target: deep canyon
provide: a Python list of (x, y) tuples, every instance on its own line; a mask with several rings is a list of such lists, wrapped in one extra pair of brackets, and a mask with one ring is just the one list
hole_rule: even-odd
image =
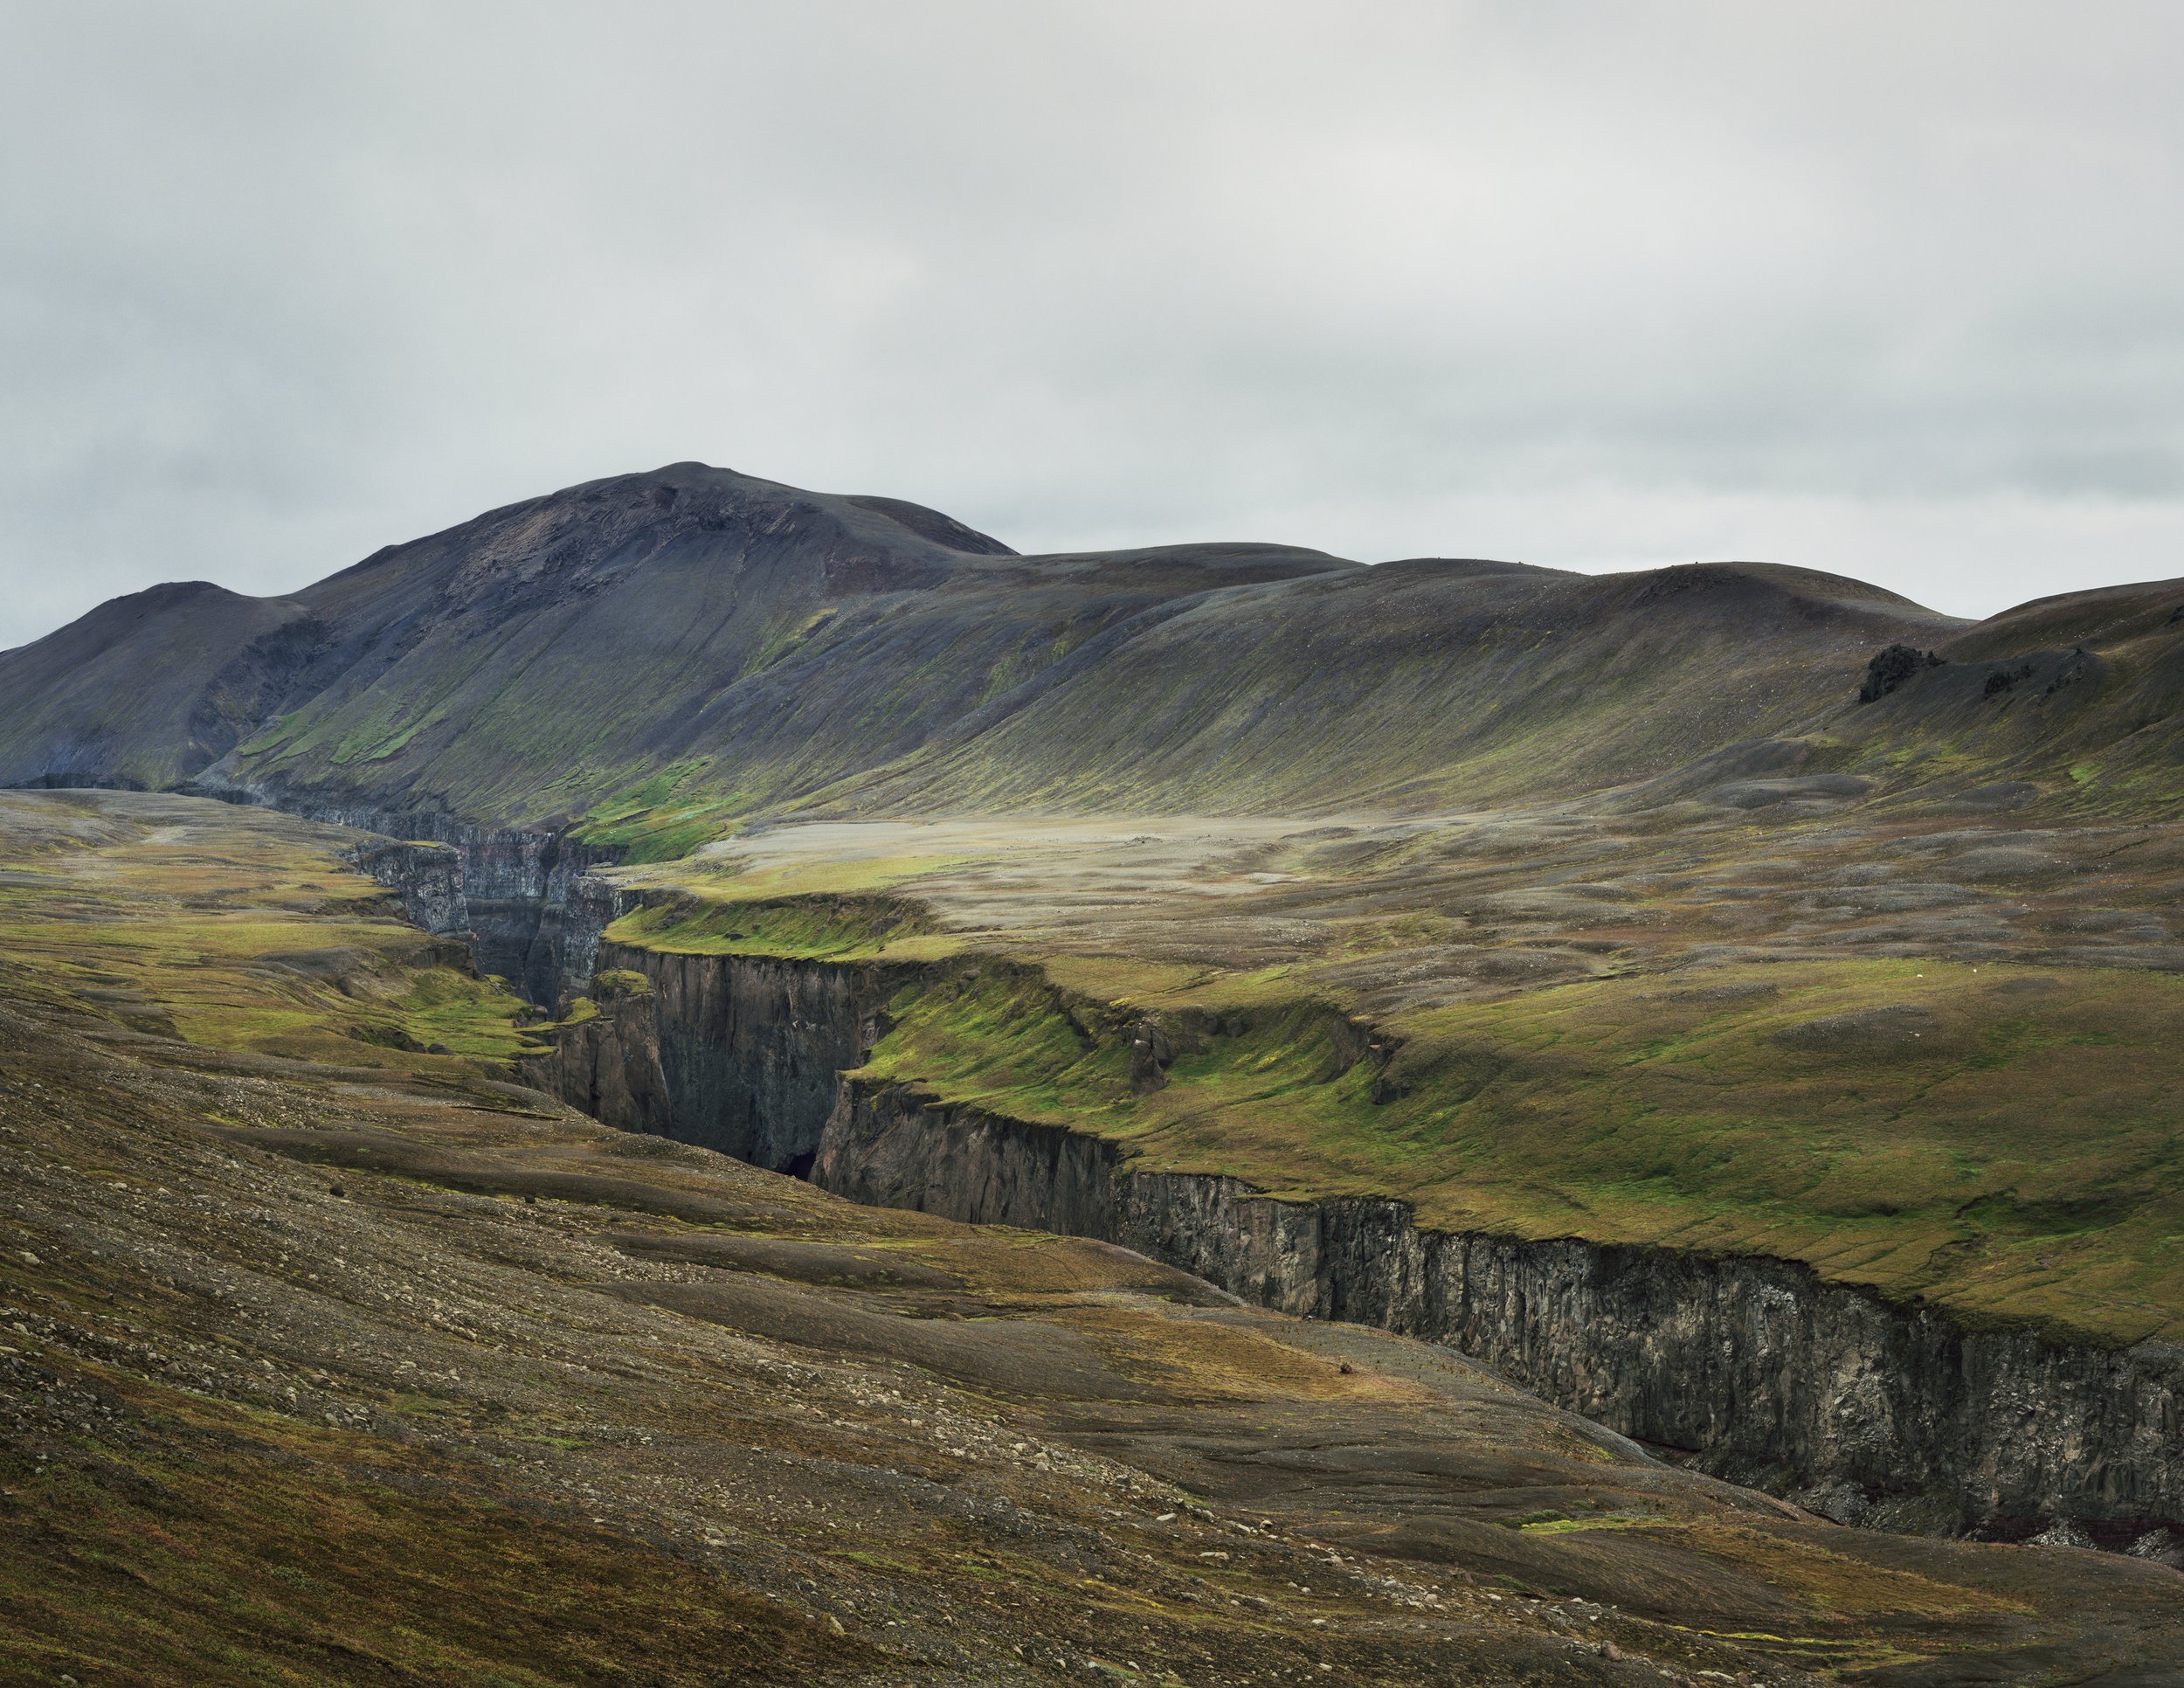
[(454, 931), (469, 910), (481, 967), (511, 958), (526, 988), (597, 993), (585, 1016), (553, 1028), (554, 1051), (525, 1062), (527, 1078), (608, 1124), (708, 1147), (865, 1203), (1116, 1242), (1282, 1313), (1364, 1324), (1456, 1347), (1553, 1402), (1711, 1473), (1780, 1493), (1841, 1523), (2017, 1541), (2038, 1535), (2184, 1563), (2184, 1348), (2153, 1340), (2113, 1349), (2056, 1343), (2029, 1329), (1972, 1327), (1932, 1307), (1894, 1304), (1783, 1260), (1421, 1228), (1398, 1199), (1275, 1200), (1234, 1178), (1136, 1170), (1127, 1152), (1094, 1134), (942, 1103), (914, 1084), (869, 1082), (854, 1075), (886, 1032), (890, 1003), (937, 980), (938, 966), (672, 952), (607, 939), (605, 927), (637, 900), (550, 837), (454, 834), (435, 847), (382, 846), (359, 858), (432, 930)]
[(10, 1442), (0, 1439), (0, 1665), (93, 1680), (208, 1680), (203, 1661), (248, 1655), (263, 1680), (565, 1680), (569, 1636), (619, 1679), (858, 1681), (1272, 1681), (1303, 1667), (1342, 1680), (2076, 1682), (2124, 1688), (2174, 1679), (2184, 1491), (2184, 580), (2072, 592), (1967, 622), (1842, 575), (1732, 561), (1594, 576), (1472, 557), (1358, 563), (1293, 545), (1214, 542), (1027, 557), (934, 510), (681, 462), (513, 503), (273, 598), (179, 582), (115, 600), (0, 661), (0, 1083)]

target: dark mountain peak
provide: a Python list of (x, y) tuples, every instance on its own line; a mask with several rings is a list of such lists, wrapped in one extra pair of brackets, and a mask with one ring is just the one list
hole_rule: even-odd
[(1964, 625), (1961, 619), (1934, 612), (1901, 595), (1854, 578), (1797, 566), (1752, 561), (1713, 561), (1686, 564), (1607, 578), (1619, 585), (1613, 599), (1630, 608), (1678, 603), (1685, 614), (1755, 618), (1755, 626), (1794, 621), (1844, 626), (1916, 623), (1933, 629), (1936, 637)]
[(843, 597), (937, 585), (964, 557), (1006, 549), (939, 513), (891, 501), (853, 500), (810, 492), (703, 463), (687, 461), (580, 483), (543, 496), (494, 508), (449, 529), (382, 551), (301, 595), (321, 612), (381, 626), (519, 613), (598, 593), (648, 564), (677, 568), (697, 563), (736, 571), (793, 556), (823, 596)]
[(204, 579), (159, 583), (133, 594), (125, 595), (110, 601), (112, 605), (150, 608), (164, 608), (206, 599), (228, 602), (241, 601), (246, 595)]
[(1372, 565), (1376, 574), (1388, 578), (1412, 581), (1441, 581), (1482, 578), (1536, 578), (1543, 580), (1580, 578), (1576, 571), (1496, 559), (1422, 557), (1392, 559)]
[(204, 640), (211, 630), (235, 627), (257, 631), (306, 613), (304, 606), (291, 598), (250, 596), (210, 582), (199, 580), (162, 583), (100, 604), (77, 619), (21, 649), (24, 653), (43, 649), (72, 654), (91, 650), (142, 624), (158, 624), (165, 638)]
[(251, 597), (203, 580), (165, 583), (107, 602), (31, 644), (0, 654), (0, 785), (162, 786), (194, 772), (237, 741), (213, 700), (232, 697), (237, 665), (249, 652), (278, 645), (284, 631), (310, 622), (306, 606), (290, 598)]
[(886, 497), (862, 495), (844, 499), (848, 505), (883, 516), (914, 535), (950, 550), (971, 555), (1013, 557), (1019, 555), (1013, 548), (936, 510), (909, 502)]
[[(70, 627), (100, 626), (153, 616), (223, 614), (238, 612), (252, 604), (284, 602), (279, 599), (259, 599), (208, 581), (194, 580), (161, 583), (99, 604)], [(71, 631), (66, 626), (50, 638)]]

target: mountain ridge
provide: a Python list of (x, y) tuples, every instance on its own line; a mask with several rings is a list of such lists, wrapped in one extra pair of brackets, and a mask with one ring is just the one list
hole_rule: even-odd
[[(964, 811), (1418, 809), (1642, 786), (1746, 741), (1797, 741), (1801, 762), (1900, 790), (2018, 777), (2061, 799), (2133, 805), (2173, 796), (2184, 670), (2183, 582), (2056, 595), (1975, 623), (1939, 614), (1870, 582), (1783, 564), (1729, 561), (1598, 576), (1485, 559), (1406, 558), (1372, 566), (1295, 546), (1232, 542), (1026, 556), (936, 510), (890, 497), (826, 495), (688, 461), (581, 483), (379, 551), (296, 592), (256, 599), (208, 583), (173, 583), (115, 600), (0, 660), (0, 783), (184, 788), (289, 806), (431, 810), (481, 826), (574, 821), (610, 843), (670, 851), (758, 814)], [(1861, 705), (1868, 664), (1897, 645), (1921, 661)]]

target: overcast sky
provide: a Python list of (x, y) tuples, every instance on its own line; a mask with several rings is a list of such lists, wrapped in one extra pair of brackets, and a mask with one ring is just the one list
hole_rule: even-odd
[(1959, 614), (2111, 580), (2184, 575), (2184, 4), (1849, 3), (549, 3), (0, 1), (0, 646), (35, 637), (109, 595), (178, 578), (274, 593), (487, 508), (581, 480), (691, 457), (823, 490), (891, 494), (935, 505), (1025, 550), (1219, 537), (1288, 540), (1361, 558), (1482, 554), (1598, 570), (1711, 557), (1759, 557), (1863, 576)]

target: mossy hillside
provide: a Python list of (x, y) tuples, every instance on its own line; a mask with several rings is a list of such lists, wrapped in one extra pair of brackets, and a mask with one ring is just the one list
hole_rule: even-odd
[[(340, 834), (247, 813), (230, 816), (188, 799), (140, 799), (140, 818), (115, 809), (114, 800), (8, 794), (0, 840), (0, 949), (17, 987), (77, 1003), (94, 1013), (212, 1047), (355, 1064), (460, 1068), (477, 1057), (497, 1063), (536, 1047), (520, 1025), (525, 1006), (499, 982), (473, 976), (460, 947), (418, 934), (384, 891), (342, 860)], [(18, 861), (38, 871), (33, 882), (13, 870)]]
[[(903, 1631), (999, 1640), (987, 1676), (1013, 1680), (1026, 1655), (1126, 1659), (1144, 1681), (1310, 1674), (1389, 1685), (1494, 1675), (1524, 1638), (1497, 1593), (1611, 1603), (1593, 1633), (1635, 1657), (1727, 1674), (1789, 1658), (1850, 1667), (2001, 1649), (1994, 1621), (2023, 1611), (2062, 1631), (2086, 1608), (2162, 1612), (2116, 1558), (2020, 1554), (1823, 1529), (1626, 1450), (1433, 1351), (1375, 1332), (1210, 1307), (1181, 1275), (1095, 1244), (866, 1208), (677, 1145), (478, 1104), (398, 1078), (369, 1086), (269, 1062), (229, 1088), (311, 1130), (193, 1127), (204, 1082), (79, 1050), (57, 1025), (15, 1071), (40, 1092), (0, 1139), (30, 1249), (0, 1250), (7, 1440), (0, 1458), (0, 1676), (31, 1680), (676, 1684), (898, 1679), (923, 1669)], [(1268, 1445), (1351, 1448), (1386, 1479), (1367, 1485), (1312, 1462), (1268, 1488)], [(1586, 1517), (1645, 1525), (1606, 1535), (1491, 1526)], [(1389, 1575), (1434, 1597), (1386, 1618)], [(190, 1294), (208, 1269), (246, 1296)], [(1420, 1627), (1445, 1615), (1464, 1652)]]
[(798, 897), (852, 897), (884, 894), (895, 887), (950, 868), (966, 857), (943, 850), (904, 847), (854, 855), (818, 854), (758, 863), (731, 856), (709, 855), (655, 868), (651, 875), (623, 873), (623, 882), (637, 887), (660, 886), (711, 903), (754, 903)]
[(490, 824), (585, 821), (590, 837), (653, 860), (687, 851), (750, 813), (782, 807), (902, 758), (1008, 701), (1103, 632), (1169, 601), (1234, 582), (1355, 565), (1286, 548), (1179, 548), (1176, 557), (1018, 559), (992, 541), (936, 519), (910, 528), (857, 502), (804, 493), (696, 465), (681, 465), (536, 500), (384, 555), (308, 590), (301, 598), (361, 649), (384, 640), (388, 660), (347, 666), (249, 743), (235, 771), (258, 787), (367, 797), (387, 791)]
[(919, 904), (877, 896), (837, 896), (765, 899), (669, 895), (658, 897), (616, 921), (605, 933), (608, 940), (632, 947), (693, 954), (741, 955), (810, 960), (926, 959), (950, 947)]
[[(198, 583), (120, 600), (0, 661), (0, 778), (20, 782), (239, 785), (293, 804), (433, 808), (483, 826), (569, 827), (648, 861), (689, 852), (751, 817), (797, 814), (1400, 810), (1574, 795), (1672, 772), (1758, 737), (1836, 740), (1847, 761), (1901, 792), (2025, 778), (2110, 813), (2148, 813), (2184, 794), (2184, 640), (2174, 583), (2072, 595), (1968, 626), (1862, 583), (1775, 565), (1721, 563), (1603, 578), (1488, 562), (1416, 558), (1370, 569), (1300, 548), (1227, 543), (1026, 558), (934, 513), (805, 492), (694, 463), (565, 489), (382, 552), (287, 599), (252, 599)], [(1868, 661), (1897, 643), (1950, 656), (1870, 707), (1856, 702)]]
[[(1291, 1193), (1359, 1190), (1433, 1201), (1450, 1222), (1787, 1254), (1910, 1295), (1939, 1281), (1966, 1318), (1978, 1303), (2118, 1339), (2167, 1318), (2174, 1285), (2136, 1283), (2169, 1249), (2160, 1211), (2178, 1181), (2162, 1133), (2175, 1104), (2174, 953), (2167, 915), (2184, 847), (2170, 827), (2070, 828), (2022, 818), (1904, 817), (1885, 804), (1748, 821), (1717, 805), (1676, 827), (1643, 815), (1552, 808), (1414, 821), (976, 820), (804, 825), (740, 840), (719, 858), (775, 886), (856, 880), (927, 842), (964, 858), (957, 868), (895, 881), (889, 895), (934, 907), (952, 946), (1037, 964), (1065, 995), (1171, 1021), (1314, 1001), (1378, 1027), (1393, 1048), (1376, 1103), (1306, 1087), (1271, 1105), (1206, 1109), (1197, 1163)], [(1127, 1134), (1164, 1124), (1116, 1059), (1102, 1075), (1048, 1051), (1013, 1049), (1028, 1011), (1019, 1005), (903, 1066), (994, 1097), (994, 1108), (1063, 1122), (1105, 1108), (1098, 1129)], [(2049, 1155), (2084, 1172), (2076, 1187), (2049, 1189)], [(2118, 1090), (2117, 1074), (2147, 1076), (2138, 1095)]]
[(457, 1463), (388, 1440), (344, 1432), (85, 1367), (70, 1367), (64, 1382), (109, 1401), (111, 1421), (48, 1463), (16, 1447), (0, 1452), (10, 1502), (0, 1532), (0, 1673), (16, 1681), (57, 1681), (95, 1657), (99, 1681), (293, 1685), (374, 1681), (460, 1683), (511, 1688), (631, 1679), (688, 1685), (832, 1680), (862, 1662), (866, 1650), (830, 1636), (813, 1622), (660, 1546), (487, 1494)]
[[(1092, 1131), (1128, 1145), (1145, 1168), (1229, 1173), (1282, 1195), (1377, 1194), (1412, 1200), (1427, 1225), (1778, 1256), (1896, 1297), (1926, 1297), (1971, 1319), (2027, 1320), (2080, 1338), (2114, 1342), (2184, 1331), (2183, 1052), (2174, 1034), (2184, 980), (2096, 969), (2057, 976), (1932, 962), (1836, 962), (1720, 970), (1697, 985), (1650, 978), (1600, 979), (1362, 1026), (1330, 1001), (1268, 997), (1262, 979), (1224, 1004), (1216, 985), (1162, 995), (1156, 1005), (1079, 998), (1023, 964), (964, 958), (936, 980), (906, 987), (891, 1007), (895, 1025), (862, 1074), (1004, 1115)], [(1151, 1024), (1173, 1052), (1156, 1090), (1130, 1051)]]
[(616, 850), (619, 860), (633, 864), (678, 859), (718, 837), (725, 822), (718, 795), (708, 792), (693, 804), (679, 799), (685, 787), (702, 778), (709, 764), (703, 759), (690, 759), (672, 765), (618, 791), (596, 806), (574, 834), (588, 844)]
[[(1306, 1674), (1387, 1684), (1496, 1676), (1520, 1647), (1553, 1670), (1572, 1625), (1669, 1673), (1746, 1674), (1791, 1660), (1833, 1673), (1970, 1652), (1990, 1675), (2028, 1657), (2165, 1662), (2169, 1613), (2153, 1568), (2110, 1556), (1996, 1549), (1825, 1528), (1627, 1450), (1434, 1350), (1374, 1332), (1213, 1306), (1180, 1275), (1096, 1244), (852, 1205), (714, 1154), (535, 1110), (506, 1086), (454, 1087), (445, 1061), (360, 1076), (354, 1063), (198, 1057), (167, 1038), (118, 1035), (110, 1021), (174, 1010), (100, 966), (66, 978), (31, 966), (0, 972), (9, 1062), (0, 1161), (18, 1233), (0, 1253), (0, 1677), (10, 1680), (538, 1683), (894, 1680), (955, 1657), (999, 1680), (1030, 1669), (1180, 1681)], [(54, 893), (86, 929), (169, 920), (185, 854), (200, 898), (185, 912), (288, 913), (262, 834), (289, 838), (301, 905), (364, 888), (319, 850), (328, 834), (282, 817), (160, 797), (0, 797), (1, 819), (51, 826), (8, 852), (0, 882)], [(1018, 961), (1016, 994), (1077, 1014), (1091, 1043), (1143, 1030), (1142, 1003), (1076, 1005)], [(1349, 1034), (1334, 1024), (1256, 1028), (1177, 1008), (1209, 1039), (1264, 1040), (1275, 1068), (1321, 1035), (1338, 1060)], [(346, 942), (259, 955), (246, 966), (363, 984)], [(1368, 1459), (1382, 1480), (1358, 1484), (1354, 1461), (1268, 1461), (1268, 1449), (1335, 1446)], [(1585, 1517), (1647, 1520), (1648, 1528), (1559, 1532), (1492, 1525)], [(1144, 972), (1136, 985), (1209, 992), (1223, 981)], [(361, 917), (342, 896), (324, 917), (352, 941)], [(603, 996), (642, 986), (610, 970), (593, 981)]]
[(1296, 813), (1467, 805), (1609, 785), (1668, 770), (1733, 741), (1792, 729), (1855, 688), (1870, 647), (1917, 632), (1939, 638), (1957, 625), (1883, 594), (1852, 602), (1830, 596), (1852, 585), (1794, 571), (1724, 565), (1603, 581), (1499, 564), (1409, 563), (1215, 595), (1144, 631), (1062, 686), (1033, 697), (988, 730), (871, 778), (841, 805), (870, 813), (944, 811)]

